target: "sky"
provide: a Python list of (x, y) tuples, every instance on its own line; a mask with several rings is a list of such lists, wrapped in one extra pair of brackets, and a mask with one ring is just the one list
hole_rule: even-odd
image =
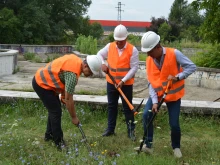
[[(87, 15), (89, 16), (91, 20), (117, 20), (118, 18), (118, 2), (121, 2), (121, 11), (121, 20), (124, 21), (146, 21), (150, 22), (152, 17), (158, 18), (163, 17), (168, 18), (172, 4), (173, 4), (174, 0), (92, 0), (92, 3), (88, 9)], [(194, 0), (188, 0), (188, 4), (192, 2)]]

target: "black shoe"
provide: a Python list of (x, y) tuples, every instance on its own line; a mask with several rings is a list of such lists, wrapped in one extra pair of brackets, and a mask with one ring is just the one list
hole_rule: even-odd
[(128, 131), (128, 136), (132, 141), (136, 141), (135, 131), (133, 130), (129, 131), (131, 130)]
[(63, 139), (60, 143), (56, 144), (57, 150), (60, 151), (64, 151), (68, 152), (68, 148), (64, 140)]
[(53, 135), (51, 134), (47, 134), (45, 133), (44, 141), (48, 141), (53, 140)]
[(115, 135), (114, 131), (111, 131), (107, 130), (101, 135), (104, 136), (108, 136)]

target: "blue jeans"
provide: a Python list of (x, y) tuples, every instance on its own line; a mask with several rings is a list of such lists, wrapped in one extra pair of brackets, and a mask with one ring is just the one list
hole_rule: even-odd
[[(135, 126), (134, 121), (134, 115), (132, 111), (130, 109), (126, 102), (115, 87), (114, 85), (107, 82), (107, 88), (108, 106), (108, 126), (107, 130), (114, 132), (116, 125), (116, 121), (118, 113), (118, 104), (119, 96), (121, 97), (124, 113), (128, 131), (130, 130), (134, 130)], [(132, 101), (133, 85), (123, 85), (123, 87), (121, 89), (131, 104), (132, 104)]]
[[(169, 119), (169, 123), (171, 131), (171, 144), (173, 149), (176, 148), (180, 148), (181, 132), (179, 121), (180, 109), (181, 99), (179, 99), (179, 100), (166, 103), (168, 110)], [(143, 115), (143, 122), (144, 132), (148, 133), (147, 134), (145, 141), (146, 146), (150, 148), (152, 147), (153, 137), (153, 122), (149, 125), (148, 130), (146, 127), (148, 123), (151, 120), (153, 113), (148, 111), (151, 110), (153, 105), (152, 102), (152, 98), (151, 100), (150, 96), (145, 106), (144, 112)]]

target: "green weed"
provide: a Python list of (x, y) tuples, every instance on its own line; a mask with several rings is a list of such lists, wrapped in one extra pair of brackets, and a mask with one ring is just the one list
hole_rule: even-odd
[(144, 164), (159, 165), (174, 165), (187, 163), (191, 165), (195, 165), (220, 164), (220, 142), (219, 137), (220, 133), (219, 128), (219, 118), (211, 116), (197, 116), (180, 114), (180, 120), (182, 131), (182, 148), (183, 158), (179, 159), (175, 159), (170, 145), (170, 130), (168, 124), (168, 115), (166, 111), (161, 110), (154, 121), (155, 132), (154, 141), (154, 151), (153, 155), (147, 155), (143, 153), (138, 154), (132, 149), (140, 145), (139, 140), (143, 137), (142, 118), (142, 114), (138, 115), (134, 118), (137, 122), (136, 129), (137, 142), (132, 142), (127, 136), (127, 131), (123, 113), (120, 108), (115, 132), (117, 136), (105, 137), (101, 136), (107, 125), (107, 106), (100, 105), (76, 103), (76, 110), (89, 144), (91, 146), (92, 152), (87, 151), (87, 145), (82, 141), (82, 137), (78, 128), (72, 124), (67, 110), (63, 107), (62, 126), (64, 133), (64, 137), (69, 147), (68, 152), (61, 152), (57, 151), (53, 143), (44, 141), (43, 139), (46, 126), (47, 116), (47, 111), (39, 100), (29, 100), (23, 99), (15, 100), (11, 99), (9, 100), (0, 100), (0, 125), (1, 129), (0, 140), (0, 164), (25, 164), (68, 165), (72, 164), (111, 165), (140, 165)]

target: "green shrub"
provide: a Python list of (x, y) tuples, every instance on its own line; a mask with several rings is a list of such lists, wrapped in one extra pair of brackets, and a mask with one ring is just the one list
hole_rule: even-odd
[(196, 55), (191, 57), (191, 60), (199, 67), (201, 67), (216, 68), (220, 69), (220, 45), (216, 45), (215, 47), (214, 45), (212, 49), (207, 49), (207, 50), (202, 52), (198, 52)]
[(87, 36), (81, 35), (77, 38), (75, 45), (76, 45), (76, 50), (77, 50), (82, 53), (87, 54), (96, 54), (97, 52), (97, 39), (95, 39), (91, 36), (85, 37)]
[(46, 57), (48, 58), (44, 61), (47, 63), (48, 63), (60, 57), (60, 55), (58, 54), (54, 54)]
[(139, 61), (146, 61), (147, 55), (146, 53), (139, 53)]
[(136, 36), (132, 34), (129, 34), (128, 37), (128, 42), (136, 46), (141, 46), (141, 36)]
[(18, 65), (13, 72), (12, 74), (15, 74), (20, 71), (20, 67)]
[(24, 54), (24, 58), (27, 60), (33, 60), (35, 58), (35, 54), (34, 53), (30, 53), (28, 52)]
[(33, 58), (34, 62), (39, 63), (43, 62), (42, 61), (41, 57), (37, 56), (35, 56), (34, 60)]

